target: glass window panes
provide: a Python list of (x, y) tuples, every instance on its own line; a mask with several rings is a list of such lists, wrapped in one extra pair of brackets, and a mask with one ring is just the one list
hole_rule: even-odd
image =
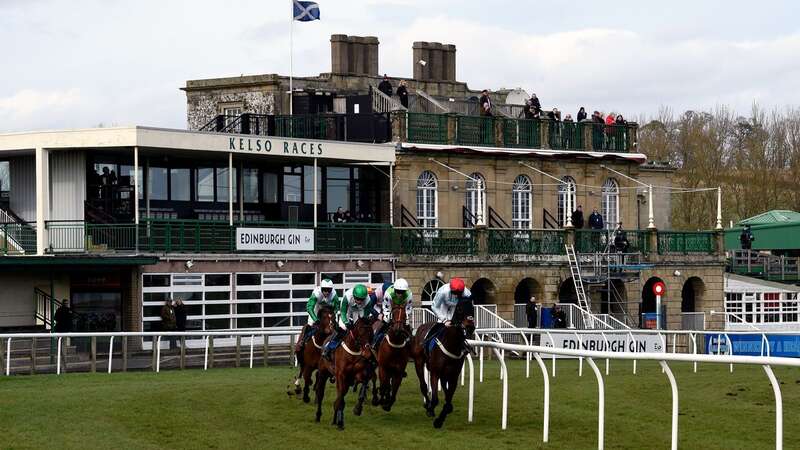
[(278, 203), (278, 175), (274, 173), (266, 172), (263, 175), (263, 203)]
[(314, 285), (316, 276), (315, 273), (296, 273), (292, 275), (292, 285)]
[(260, 291), (250, 291), (240, 290), (238, 291), (237, 292), (237, 299), (240, 300), (251, 300), (256, 299), (260, 300), (261, 299), (261, 295)]
[(291, 297), (289, 290), (276, 290), (274, 291), (263, 291), (263, 299), (286, 299)]
[(253, 328), (261, 328), (261, 318), (257, 317), (253, 318), (238, 318), (236, 321), (236, 328), (242, 329)]
[(326, 279), (330, 279), (334, 284), (335, 285), (339, 285), (343, 283), (343, 273), (322, 273), (320, 276), (320, 280)]
[(229, 300), (230, 298), (230, 292), (228, 291), (213, 291), (211, 292), (206, 292), (205, 295), (205, 299), (208, 300), (212, 301), (219, 300)]
[(261, 276), (260, 272), (255, 274), (236, 274), (236, 282), (237, 286), (261, 286)]
[(605, 227), (608, 229), (615, 229), (620, 219), (619, 216), (619, 188), (615, 179), (607, 179), (602, 186), (602, 203), (601, 208)]
[(163, 287), (170, 286), (170, 275), (152, 275), (145, 274), (143, 277), (143, 287)]
[(224, 304), (205, 304), (205, 315), (226, 315), (230, 314), (230, 305), (226, 303)]
[(191, 184), (190, 179), (190, 170), (187, 168), (172, 168), (170, 171), (170, 184), (171, 200), (176, 201), (190, 201), (190, 188)]
[(351, 211), (350, 197), (351, 185), (350, 168), (332, 167), (326, 167), (326, 184), (327, 192), (326, 197), (327, 213), (335, 213), (340, 206), (345, 211)]
[[(303, 195), (304, 203), (309, 204), (313, 204), (314, 202), (313, 192), (314, 186), (314, 166), (303, 166), (304, 180), (304, 188)], [(320, 195), (322, 187), (321, 170), (317, 170), (317, 202), (321, 202), (321, 195)]]
[(532, 188), (530, 179), (524, 175), (518, 175), (514, 181), (512, 188), (512, 227), (516, 229), (530, 229), (532, 221), (531, 218), (531, 206)]
[(258, 203), (258, 169), (254, 168), (243, 168), (242, 173), (242, 189), (243, 201), (247, 203)]
[(300, 202), (302, 193), (301, 186), (301, 176), (292, 174), (284, 174), (283, 181), (284, 201), (289, 202)]
[[(229, 169), (226, 167), (216, 169), (216, 202), (227, 203), (229, 199)], [(232, 195), (235, 203), (237, 196), (236, 169), (235, 167), (231, 175), (233, 178), (233, 182)]]
[(206, 274), (205, 277), (205, 286), (230, 286), (230, 274)]
[[(577, 206), (575, 203), (576, 199), (576, 181), (571, 177), (567, 176), (562, 178), (562, 183), (559, 184), (558, 191), (559, 192), (558, 199), (558, 216), (562, 226), (566, 226), (568, 219)], [(569, 209), (567, 204), (569, 200)]]
[(214, 202), (214, 176), (215, 172), (213, 168), (198, 168), (195, 170), (196, 174), (196, 201), (201, 202)]
[(376, 272), (371, 274), (370, 282), (373, 284), (381, 284), (387, 282), (393, 283), (394, 277), (392, 272)]
[(167, 168), (159, 167), (150, 167), (148, 173), (148, 182), (149, 198), (152, 200), (168, 200), (168, 183), (167, 176), (168, 172)]
[(417, 181), (417, 196), (416, 200), (417, 208), (417, 221), (419, 226), (429, 228), (434, 228), (438, 226), (437, 205), (437, 178), (431, 171), (423, 171), (420, 175)]
[(0, 191), (10, 191), (10, 178), (9, 161), (0, 161)]
[(484, 176), (476, 172), (471, 174), (465, 184), (465, 206), (472, 216), (468, 219), (472, 221), (472, 225), (485, 225), (486, 205), (485, 206), (486, 187), (486, 182)]

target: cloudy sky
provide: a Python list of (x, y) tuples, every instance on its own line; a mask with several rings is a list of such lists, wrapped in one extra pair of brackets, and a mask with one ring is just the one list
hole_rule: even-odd
[[(727, 105), (745, 115), (754, 101), (775, 108), (800, 105), (800, 6), (795, 0), (758, 2), (703, 0), (585, 2), (472, 0), (319, 0), (323, 21), (295, 25), (295, 75), (311, 75), (330, 70), (329, 34), (373, 35), (380, 38), (380, 70), (396, 76), (412, 75), (411, 42), (420, 40), (450, 43), (457, 45), (457, 77), (473, 88), (521, 87), (538, 94), (543, 104), (573, 113), (579, 107), (619, 111), (631, 118), (655, 113), (663, 105), (678, 111)], [(0, 0), (0, 131), (138, 124), (185, 128), (185, 97), (179, 89), (189, 79), (268, 73), (288, 73), (290, 0), (185, 0)]]

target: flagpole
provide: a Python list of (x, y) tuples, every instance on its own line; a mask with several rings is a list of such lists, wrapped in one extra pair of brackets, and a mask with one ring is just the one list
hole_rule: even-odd
[(289, 57), (290, 67), (289, 83), (290, 99), (289, 110), (290, 116), (293, 115), (293, 33), (294, 13), (294, 4), (293, 2), (290, 26), (290, 59)]

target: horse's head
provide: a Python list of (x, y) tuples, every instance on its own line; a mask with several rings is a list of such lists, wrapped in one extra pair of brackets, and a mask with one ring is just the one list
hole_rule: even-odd
[(391, 312), (391, 321), (389, 331), (393, 337), (405, 339), (411, 336), (406, 325), (407, 318), (406, 313), (406, 309), (404, 305), (393, 305)]
[(351, 333), (355, 341), (355, 345), (359, 348), (363, 356), (368, 359), (372, 357), (372, 350), (371, 345), (373, 338), (372, 319), (363, 317), (357, 320), (351, 329)]
[(333, 319), (334, 313), (332, 308), (326, 305), (319, 310), (318, 316), (320, 329), (326, 334), (331, 334), (333, 331)]
[(459, 302), (453, 317), (455, 319), (451, 322), (455, 323), (464, 330), (465, 338), (470, 339), (474, 337), (475, 328), (474, 311), (474, 305), (471, 299), (464, 299)]

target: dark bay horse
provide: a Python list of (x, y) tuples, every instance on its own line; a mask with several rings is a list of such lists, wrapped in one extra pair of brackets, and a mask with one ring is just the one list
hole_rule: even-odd
[(373, 338), (372, 319), (368, 318), (360, 318), (347, 332), (340, 345), (335, 351), (331, 362), (323, 358), (319, 362), (317, 379), (315, 384), (317, 409), (315, 421), (320, 421), (322, 411), (321, 407), (327, 382), (330, 377), (334, 378), (336, 382), (337, 397), (334, 403), (334, 417), (333, 422), (340, 430), (344, 428), (344, 418), (345, 396), (351, 387), (360, 383), (361, 387), (353, 413), (357, 416), (361, 414), (367, 393), (368, 382), (374, 374), (374, 356), (371, 344)]
[[(414, 360), (426, 412), (429, 417), (435, 417), (435, 409), (438, 404), (438, 384), (441, 383), (445, 396), (445, 403), (439, 415), (433, 422), (434, 428), (441, 428), (448, 414), (453, 411), (452, 401), (456, 388), (465, 357), (469, 350), (466, 340), (472, 337), (475, 329), (471, 303), (462, 301), (458, 306), (449, 327), (445, 327), (443, 331), (436, 340), (433, 348), (428, 355), (424, 348), (424, 339), (434, 324), (428, 323), (420, 325), (412, 341), (411, 348), (411, 356)], [(428, 385), (425, 380), (424, 370), (427, 366), (430, 376), (431, 395), (428, 394)]]
[(384, 338), (378, 343), (377, 356), (381, 398), (380, 403), (385, 411), (390, 411), (403, 378), (407, 375), (405, 371), (409, 358), (411, 333), (410, 329), (406, 324), (406, 306), (396, 305), (392, 307), (391, 315), (392, 319)]
[(300, 395), (300, 383), (301, 377), (305, 383), (302, 389), (304, 403), (310, 403), (309, 393), (311, 382), (311, 376), (318, 368), (318, 364), (321, 358), (324, 341), (333, 333), (333, 309), (326, 305), (320, 309), (318, 316), (319, 320), (317, 329), (303, 348), (302, 355), (298, 355), (298, 360), (300, 367), (299, 372), (295, 380), (294, 395)]

